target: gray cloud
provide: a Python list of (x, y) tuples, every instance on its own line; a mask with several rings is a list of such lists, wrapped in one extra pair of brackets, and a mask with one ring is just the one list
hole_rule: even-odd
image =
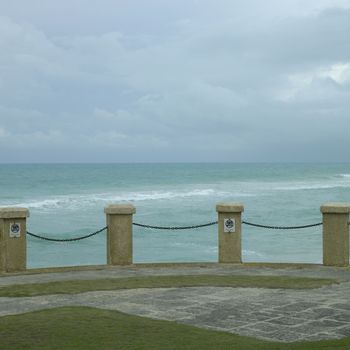
[(347, 135), (350, 128), (349, 108), (350, 104), (350, 49), (347, 43), (350, 30), (350, 9), (344, 1), (311, 1), (306, 4), (295, 1), (269, 1), (267, 5), (255, 0), (244, 2), (172, 2), (150, 1), (142, 2), (134, 14), (136, 2), (102, 1), (100, 7), (94, 5), (84, 6), (82, 1), (47, 2), (40, 8), (36, 0), (18, 10), (15, 0), (10, 3), (0, 3), (0, 93), (0, 162), (27, 161), (320, 161), (349, 161), (350, 139)]

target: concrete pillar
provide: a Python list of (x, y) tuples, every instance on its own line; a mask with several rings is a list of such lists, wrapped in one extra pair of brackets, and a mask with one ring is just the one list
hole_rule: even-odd
[(218, 213), (218, 229), (219, 251), (219, 263), (242, 263), (241, 234), (241, 214), (244, 210), (243, 204), (239, 203), (220, 203), (216, 205), (216, 210)]
[(327, 266), (349, 266), (349, 224), (350, 203), (326, 203), (320, 207), (323, 217), (323, 264)]
[(132, 264), (133, 260), (132, 227), (133, 219), (132, 215), (137, 211), (133, 205), (125, 204), (123, 205), (109, 205), (105, 209), (107, 224), (107, 263), (110, 265), (127, 265)]
[(24, 271), (26, 268), (26, 218), (29, 217), (29, 211), (24, 208), (0, 208), (0, 272), (13, 272)]

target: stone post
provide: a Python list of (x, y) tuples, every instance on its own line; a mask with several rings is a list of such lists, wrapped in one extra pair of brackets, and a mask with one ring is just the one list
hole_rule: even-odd
[(25, 208), (8, 208), (0, 208), (0, 272), (15, 272), (24, 271), (26, 268), (26, 218), (29, 217), (29, 211)]
[(349, 266), (349, 224), (350, 203), (326, 203), (320, 207), (323, 217), (323, 264), (327, 266)]
[(110, 265), (127, 265), (132, 264), (133, 249), (132, 238), (132, 231), (133, 215), (136, 211), (135, 206), (128, 204), (122, 205), (110, 205), (105, 208), (107, 227), (107, 263)]
[(241, 214), (244, 210), (243, 204), (239, 203), (220, 203), (216, 205), (216, 210), (218, 213), (218, 228), (219, 250), (219, 263), (242, 263), (241, 242)]

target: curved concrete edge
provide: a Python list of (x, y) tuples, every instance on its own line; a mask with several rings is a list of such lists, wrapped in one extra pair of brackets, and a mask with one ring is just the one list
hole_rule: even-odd
[(190, 269), (207, 270), (214, 270), (219, 269), (234, 273), (236, 271), (263, 270), (269, 269), (274, 270), (301, 270), (330, 271), (350, 272), (350, 266), (342, 267), (329, 267), (321, 264), (303, 263), (249, 263), (235, 264), (227, 263), (196, 262), (192, 263), (136, 263), (126, 266), (96, 265), (68, 266), (60, 267), (34, 268), (19, 272), (0, 272), (0, 278), (4, 277), (21, 276), (62, 273), (69, 272), (77, 273), (81, 272), (116, 271), (140, 271), (150, 269), (154, 270), (171, 269), (176, 271)]

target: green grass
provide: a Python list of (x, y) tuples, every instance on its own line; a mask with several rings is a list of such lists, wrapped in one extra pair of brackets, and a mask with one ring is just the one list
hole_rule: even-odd
[(127, 350), (186, 350), (193, 349), (206, 350), (210, 349), (217, 350), (231, 349), (246, 350), (309, 350), (313, 349), (330, 350), (350, 349), (350, 338), (345, 338), (341, 340), (295, 343), (286, 343), (268, 342), (223, 332), (207, 330), (187, 325), (178, 324), (174, 322), (153, 320), (141, 317), (129, 315), (114, 311), (83, 307), (64, 307), (12, 316), (0, 317), (0, 349), (7, 350), (42, 350), (88, 350), (92, 349), (105, 350), (112, 349)]
[(338, 283), (335, 279), (306, 278), (283, 276), (243, 276), (237, 275), (233, 276), (211, 275), (196, 275), (192, 276), (155, 276), (107, 279), (87, 280), (61, 281), (45, 283), (13, 285), (0, 288), (0, 296), (13, 297), (18, 297), (67, 293), (71, 294), (90, 291), (103, 290), (131, 289), (138, 288), (155, 288), (178, 287), (209, 286), (244, 287), (267, 288), (276, 288), (299, 289), (318, 288), (322, 286)]

